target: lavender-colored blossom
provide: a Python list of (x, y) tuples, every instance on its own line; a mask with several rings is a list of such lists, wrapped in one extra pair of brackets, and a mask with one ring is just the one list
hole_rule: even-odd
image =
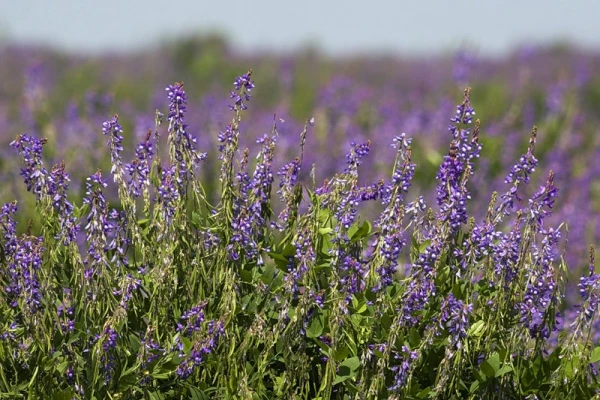
[(17, 211), (17, 203), (15, 202), (3, 204), (0, 213), (0, 228), (2, 233), (3, 241), (2, 245), (3, 245), (4, 252), (7, 258), (11, 257), (15, 253), (17, 246), (16, 224), (14, 220), (14, 217)]
[(316, 258), (315, 252), (312, 245), (310, 232), (307, 230), (299, 232), (292, 242), (292, 244), (295, 248), (295, 256), (290, 261), (288, 265), (288, 274), (284, 279), (289, 282), (288, 285), (293, 296), (297, 295), (298, 287), (302, 282), (305, 275), (309, 270), (310, 266), (315, 262)]
[(472, 304), (466, 304), (461, 300), (456, 299), (451, 292), (444, 300), (441, 306), (440, 329), (444, 329), (450, 334), (450, 342), (452, 346), (458, 349), (461, 348), (461, 339), (465, 338), (466, 336), (469, 324), (468, 318), (473, 308)]
[(105, 385), (112, 380), (112, 375), (114, 371), (116, 365), (116, 361), (114, 351), (117, 347), (117, 343), (118, 335), (112, 326), (108, 325), (104, 328), (103, 334), (101, 335), (102, 343), (102, 347), (103, 353), (101, 357), (102, 370), (104, 374), (104, 379)]
[(540, 337), (546, 340), (556, 325), (556, 321), (547, 321), (547, 310), (558, 301), (556, 290), (556, 280), (554, 270), (552, 264), (556, 255), (556, 249), (560, 236), (560, 231), (552, 229), (540, 231), (544, 236), (541, 249), (534, 246), (533, 249), (534, 264), (528, 270), (528, 280), (525, 294), (522, 302), (518, 304), (520, 315), (520, 322), (526, 326), (533, 338)]
[(51, 196), (53, 208), (57, 211), (59, 221), (58, 236), (66, 245), (75, 241), (79, 230), (79, 226), (77, 222), (77, 218), (73, 215), (74, 207), (68, 200), (67, 195), (70, 179), (69, 174), (65, 172), (65, 164), (63, 162), (53, 167), (48, 180), (49, 196)]
[(346, 304), (350, 304), (353, 294), (364, 291), (366, 283), (365, 279), (369, 269), (368, 264), (351, 256), (346, 255), (343, 259), (340, 268), (340, 277), (341, 291), (346, 295)]
[(116, 209), (112, 209), (109, 215), (111, 232), (110, 230), (111, 237), (105, 249), (106, 250), (111, 250), (114, 252), (110, 262), (117, 266), (123, 265), (125, 266), (129, 265), (128, 259), (126, 255), (126, 246), (130, 244), (131, 240), (127, 236), (127, 220), (125, 211), (117, 211)]
[(193, 169), (202, 161), (206, 158), (206, 153), (199, 153), (196, 149), (197, 138), (188, 132), (188, 126), (185, 121), (185, 116), (187, 101), (187, 96), (183, 88), (183, 83), (176, 83), (173, 85), (169, 85), (166, 89), (170, 103), (167, 118), (169, 125), (168, 129), (169, 133), (169, 137), (171, 161), (177, 168), (179, 174), (183, 180), (188, 180), (193, 173)]
[(530, 176), (535, 170), (538, 165), (538, 161), (533, 154), (537, 136), (537, 128), (534, 126), (529, 142), (528, 150), (526, 154), (521, 156), (519, 160), (511, 169), (504, 182), (512, 185), (508, 192), (507, 192), (501, 196), (502, 201), (496, 210), (497, 213), (500, 217), (509, 215), (514, 205), (514, 200), (522, 200), (517, 191), (520, 183), (528, 184), (530, 181)]
[(134, 278), (131, 274), (127, 274), (123, 279), (122, 288), (118, 290), (113, 291), (114, 296), (120, 295), (122, 296), (119, 305), (127, 310), (129, 301), (132, 299), (135, 291), (138, 290), (141, 285), (142, 281), (140, 279)]
[(180, 198), (178, 187), (181, 180), (176, 177), (175, 167), (171, 166), (162, 170), (161, 183), (158, 189), (158, 193), (157, 202), (160, 204), (162, 217), (167, 223), (171, 222), (175, 214), (176, 205)]
[(217, 346), (221, 337), (225, 335), (224, 322), (211, 320), (206, 324), (205, 333), (197, 340), (193, 344), (191, 352), (187, 357), (184, 353), (179, 356), (184, 358), (178, 367), (176, 373), (180, 378), (185, 379), (192, 375), (196, 368), (204, 362), (206, 358)]
[(403, 236), (402, 220), (404, 215), (404, 198), (410, 187), (416, 165), (411, 162), (411, 150), (410, 145), (411, 141), (404, 133), (394, 138), (392, 146), (396, 148), (398, 153), (391, 182), (380, 190), (382, 204), (386, 206), (376, 223), (380, 230), (380, 237), (376, 250), (383, 256), (384, 260), (377, 270), (380, 280), (373, 290), (378, 291), (392, 284), (392, 278), (397, 269), (397, 260), (405, 244), (405, 240)]
[[(296, 158), (279, 169), (277, 174), (280, 178), (279, 189), (277, 192), (282, 203), (285, 203), (285, 207), (280, 213), (278, 218), (283, 224), (287, 223), (290, 217), (290, 212), (294, 208), (298, 201), (298, 194), (296, 189), (301, 166), (300, 158)], [(283, 230), (282, 226), (279, 230)]]
[(400, 323), (404, 326), (415, 326), (420, 320), (420, 316), (416, 315), (427, 306), (435, 295), (436, 291), (435, 283), (432, 278), (427, 276), (423, 277), (415, 275), (417, 277), (410, 280), (406, 288), (400, 312), (402, 317)]
[(113, 117), (102, 124), (103, 128), (102, 129), (104, 135), (108, 136), (107, 145), (109, 147), (111, 156), (111, 172), (114, 176), (115, 181), (121, 179), (122, 171), (122, 162), (120, 153), (123, 151), (123, 137), (122, 135), (123, 131), (122, 127), (118, 122), (118, 115), (114, 115)]
[(590, 252), (590, 262), (588, 275), (580, 277), (578, 285), (579, 293), (583, 303), (579, 306), (580, 311), (579, 312), (580, 318), (588, 322), (594, 319), (599, 320), (598, 315), (600, 308), (600, 274), (595, 273), (595, 261), (593, 248)]
[(134, 197), (139, 197), (150, 186), (150, 179), (151, 161), (154, 154), (154, 148), (151, 139), (152, 131), (148, 131), (146, 139), (137, 145), (136, 152), (136, 158), (130, 163), (125, 164), (125, 169), (129, 175), (130, 179), (127, 186)]
[(410, 371), (412, 362), (418, 358), (419, 354), (417, 351), (412, 351), (406, 346), (402, 346), (401, 352), (395, 351), (392, 352), (395, 362), (390, 368), (394, 374), (393, 383), (388, 389), (389, 391), (394, 392), (403, 388), (406, 384)]
[(558, 190), (554, 185), (554, 173), (550, 171), (547, 182), (545, 186), (541, 186), (537, 192), (532, 197), (529, 201), (528, 214), (528, 220), (534, 229), (536, 231), (542, 228), (544, 219), (551, 215), (551, 211), (555, 203), (555, 199), (558, 195)]
[(5, 290), (11, 306), (16, 309), (19, 305), (19, 300), (23, 300), (23, 312), (28, 315), (37, 314), (42, 308), (42, 298), (41, 287), (39, 279), (39, 272), (42, 266), (42, 254), (44, 250), (42, 238), (30, 237), (26, 236), (17, 241), (15, 251), (8, 261), (7, 273), (8, 283)]
[(367, 141), (363, 143), (357, 143), (353, 141), (351, 144), (351, 150), (346, 156), (346, 163), (347, 165), (344, 171), (346, 173), (355, 176), (357, 173), (357, 169), (362, 163), (361, 159), (369, 154), (371, 146), (371, 142)]
[(29, 135), (20, 135), (17, 139), (10, 143), (11, 147), (15, 148), (22, 157), (23, 163), (26, 166), (22, 168), (20, 174), (23, 178), (28, 191), (31, 191), (36, 194), (38, 199), (45, 194), (47, 184), (48, 174), (47, 170), (43, 167), (42, 154), (43, 146), (47, 143), (47, 139), (38, 139)]
[(218, 137), (218, 142), (220, 143), (218, 146), (218, 150), (222, 153), (219, 158), (221, 161), (225, 156), (224, 152), (228, 149), (237, 142), (237, 136), (236, 132), (234, 132), (232, 124), (228, 124), (225, 129), (225, 131), (220, 131)]
[(230, 91), (230, 98), (234, 100), (234, 105), (230, 105), (230, 110), (237, 110), (237, 107), (240, 107), (242, 111), (247, 109), (246, 102), (250, 100), (252, 96), (250, 94), (252, 90), (255, 86), (254, 81), (250, 80), (252, 74), (251, 70), (247, 72), (247, 73), (235, 78), (233, 85), (237, 92)]
[(60, 329), (63, 334), (66, 334), (74, 331), (75, 325), (74, 310), (72, 306), (72, 300), (71, 293), (70, 289), (63, 289), (64, 294), (65, 298), (57, 307), (57, 316), (62, 319), (58, 324)]
[(207, 303), (203, 302), (184, 313), (180, 318), (181, 320), (185, 321), (185, 325), (181, 323), (177, 323), (177, 331), (183, 335), (189, 337), (195, 332), (200, 331), (202, 325), (205, 319), (204, 309)]
[(494, 263), (494, 268), (495, 276), (504, 278), (502, 283), (507, 287), (516, 278), (518, 270), (517, 264), (520, 256), (521, 250), (522, 235), (521, 234), (521, 218), (517, 218), (513, 225), (513, 227), (508, 234), (501, 233), (498, 244), (494, 246), (494, 251), (492, 255), (492, 259)]
[(463, 104), (457, 106), (456, 115), (449, 120), (453, 123), (448, 127), (453, 138), (450, 148), (449, 154), (445, 156), (436, 177), (438, 184), (436, 189), (438, 206), (440, 207), (439, 218), (450, 225), (451, 229), (455, 231), (467, 221), (466, 203), (471, 197), (466, 187), (467, 180), (473, 173), (473, 160), (479, 157), (481, 146), (479, 139), (479, 125), (477, 121), (472, 136), (468, 129), (462, 129), (471, 123), (475, 112), (470, 103), (470, 92), (468, 88), (465, 92)]
[(108, 219), (108, 208), (106, 199), (103, 194), (102, 189), (107, 186), (106, 181), (102, 179), (101, 172), (98, 171), (86, 179), (86, 196), (83, 201), (89, 208), (89, 213), (87, 217), (86, 234), (86, 238), (89, 247), (88, 252), (88, 275), (94, 275), (98, 269), (106, 266), (108, 261), (105, 254), (105, 249), (107, 245), (107, 238), (112, 229)]
[(231, 224), (233, 232), (228, 248), (230, 252), (230, 257), (235, 260), (239, 258), (241, 251), (248, 259), (258, 255), (258, 242), (262, 239), (266, 225), (266, 216), (268, 218), (271, 187), (274, 178), (272, 170), (273, 154), (276, 138), (265, 135), (256, 141), (262, 146), (252, 178), (245, 170), (248, 155), (247, 151), (241, 163), (241, 169), (236, 175), (236, 180), (238, 192), (233, 204), (233, 216)]
[(148, 368), (149, 365), (161, 355), (159, 354), (165, 354), (166, 350), (160, 347), (160, 344), (155, 341), (153, 337), (154, 329), (149, 329), (140, 342), (140, 350), (143, 355), (142, 368)]

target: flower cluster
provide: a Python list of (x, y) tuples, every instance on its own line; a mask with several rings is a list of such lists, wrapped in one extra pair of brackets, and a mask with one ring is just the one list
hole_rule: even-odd
[(21, 168), (20, 174), (23, 178), (28, 191), (34, 192), (39, 200), (46, 191), (48, 171), (43, 167), (42, 154), (43, 146), (47, 143), (47, 139), (39, 139), (29, 135), (20, 135), (17, 139), (11, 142), (11, 146), (17, 150), (22, 157), (25, 166)]
[(102, 129), (104, 135), (108, 136), (107, 145), (110, 149), (112, 167), (110, 172), (115, 175), (114, 179), (116, 180), (121, 179), (122, 171), (122, 162), (120, 153), (123, 151), (123, 137), (122, 135), (123, 131), (122, 127), (118, 122), (118, 114), (113, 117), (102, 124), (103, 128)]
[(465, 338), (466, 336), (469, 325), (469, 316), (472, 312), (473, 308), (473, 304), (466, 304), (461, 300), (456, 299), (451, 292), (441, 305), (440, 329), (445, 329), (450, 335), (450, 341), (452, 346), (458, 349), (461, 349), (461, 340)]
[(202, 161), (206, 158), (206, 153), (198, 153), (195, 147), (197, 142), (197, 138), (188, 132), (188, 125), (186, 124), (184, 115), (186, 111), (187, 96), (183, 88), (183, 83), (176, 83), (173, 85), (169, 85), (166, 89), (170, 103), (167, 118), (169, 125), (169, 150), (172, 161), (176, 166), (179, 174), (183, 180), (189, 179), (188, 175), (193, 175), (193, 169)]
[(83, 201), (89, 208), (89, 213), (87, 217), (86, 234), (86, 239), (89, 247), (88, 252), (89, 257), (88, 270), (85, 274), (88, 278), (98, 272), (97, 270), (106, 266), (108, 262), (105, 252), (107, 245), (107, 238), (111, 231), (111, 225), (109, 221), (108, 207), (106, 199), (102, 191), (107, 185), (106, 181), (102, 179), (101, 171), (98, 171), (86, 179), (86, 196)]
[(247, 109), (245, 102), (249, 101), (252, 97), (250, 94), (254, 86), (254, 82), (250, 78), (252, 74), (251, 70), (247, 72), (247, 73), (235, 78), (233, 85), (237, 92), (230, 91), (230, 98), (234, 100), (234, 105), (230, 105), (230, 110), (237, 110), (237, 107), (240, 107), (242, 111)]
[(149, 131), (144, 141), (138, 144), (136, 151), (136, 158), (130, 163), (125, 164), (125, 169), (130, 177), (128, 184), (131, 194), (135, 197), (139, 197), (150, 186), (150, 179), (151, 161), (154, 154), (154, 148), (151, 139), (152, 132)]

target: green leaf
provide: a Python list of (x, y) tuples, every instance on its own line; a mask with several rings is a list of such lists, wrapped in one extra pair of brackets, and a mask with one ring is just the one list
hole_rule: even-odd
[(487, 377), (492, 377), (496, 376), (496, 374), (500, 369), (500, 363), (499, 354), (495, 351), (488, 359), (481, 364), (480, 369)]
[(129, 337), (130, 344), (131, 348), (131, 350), (133, 353), (137, 353), (141, 344), (141, 343), (139, 339), (135, 334), (130, 334)]
[(306, 332), (307, 337), (312, 338), (316, 338), (322, 335), (324, 328), (324, 323), (323, 316), (321, 312), (317, 312), (313, 314), (313, 315), (309, 324), (308, 328)]
[(320, 228), (318, 229), (318, 233), (321, 235), (326, 235), (334, 231), (333, 230), (333, 229), (329, 227), (323, 227), (325, 228)]
[(589, 361), (589, 363), (594, 363), (600, 361), (600, 347), (596, 347), (593, 351)]
[(434, 397), (432, 396), (435, 395), (435, 391), (433, 390), (429, 387), (427, 387), (416, 394), (417, 398), (421, 399)]
[(357, 242), (368, 236), (371, 232), (371, 226), (370, 222), (366, 221), (364, 223), (357, 227), (356, 224), (351, 227), (348, 232), (348, 236), (349, 236), (352, 242)]
[(183, 352), (187, 355), (189, 354), (192, 348), (192, 342), (187, 338), (182, 336), (180, 339), (183, 344)]
[(148, 392), (148, 394), (151, 400), (164, 400), (164, 396), (159, 392)]
[(334, 358), (336, 361), (340, 361), (345, 359), (350, 353), (350, 349), (346, 346), (340, 346), (335, 352)]
[(63, 375), (67, 368), (68, 368), (69, 362), (67, 361), (65, 361), (61, 363), (56, 367), (56, 371), (61, 375)]
[(474, 380), (476, 381), (473, 381), (469, 389), (469, 393), (473, 394), (474, 393), (476, 392), (480, 385), (479, 381), (478, 380)]
[(63, 391), (55, 393), (52, 398), (55, 400), (70, 400), (76, 397), (75, 394), (74, 389), (70, 388)]
[(192, 213), (192, 225), (193, 223), (194, 227), (199, 228), (201, 225), (201, 215), (198, 213), (194, 211)]
[(514, 371), (513, 370), (512, 366), (508, 365), (505, 365), (497, 371), (495, 375), (496, 378), (501, 377), (507, 373), (510, 372)]
[(137, 221), (137, 224), (142, 227), (148, 224), (150, 220), (151, 219), (145, 218), (143, 219), (141, 219)]
[(426, 249), (431, 243), (431, 240), (429, 239), (424, 241), (418, 245), (419, 253), (423, 253)]
[(193, 386), (189, 385), (188, 388), (190, 392), (190, 398), (193, 400), (205, 400), (209, 398), (202, 391), (198, 389)]
[(348, 379), (354, 376), (355, 374), (353, 370), (348, 365), (344, 365), (344, 363), (342, 363), (338, 369), (338, 371), (335, 379), (334, 380), (333, 385), (343, 382)]
[(418, 348), (421, 343), (421, 338), (419, 333), (417, 329), (413, 328), (411, 328), (409, 332), (409, 335), (408, 340), (411, 347), (412, 348)]
[(468, 334), (469, 337), (480, 337), (483, 333), (485, 324), (483, 320), (480, 320), (471, 325), (469, 329)]
[(347, 366), (350, 370), (354, 372), (355, 371), (359, 368), (360, 364), (360, 359), (357, 357), (352, 357), (343, 361), (340, 366)]

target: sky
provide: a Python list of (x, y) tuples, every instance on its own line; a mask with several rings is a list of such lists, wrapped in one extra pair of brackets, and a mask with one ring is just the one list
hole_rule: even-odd
[(173, 0), (169, 1), (133, 0), (0, 0), (0, 37), (2, 41), (41, 44), (77, 52), (128, 51), (146, 48), (182, 35), (215, 32), (222, 34), (240, 51), (252, 52), (258, 50), (291, 51), (310, 45), (332, 54), (352, 54), (364, 52), (408, 54), (433, 54), (466, 46), (488, 55), (501, 54), (523, 44), (547, 44), (565, 40), (585, 48), (600, 49), (600, 0), (561, 1), (557, 0), (469, 0), (434, 1), (334, 0), (245, 0)]

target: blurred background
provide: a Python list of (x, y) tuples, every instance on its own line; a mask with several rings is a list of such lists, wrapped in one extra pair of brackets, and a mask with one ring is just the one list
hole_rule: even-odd
[(125, 130), (125, 161), (132, 158), (136, 145), (154, 125), (155, 110), (167, 111), (166, 85), (183, 80), (189, 99), (187, 121), (208, 157), (202, 173), (209, 193), (215, 193), (214, 171), (218, 168), (217, 136), (230, 120), (229, 91), (234, 78), (252, 68), (257, 87), (242, 126), (242, 145), (255, 149), (255, 138), (271, 131), (275, 112), (280, 119), (276, 169), (299, 154), (299, 135), (306, 119), (316, 118), (307, 138), (306, 161), (316, 165), (317, 184), (343, 168), (350, 141), (372, 140), (372, 153), (363, 166), (360, 180), (367, 184), (390, 176), (395, 154), (390, 145), (394, 136), (403, 132), (414, 139), (414, 157), (418, 167), (411, 195), (422, 195), (434, 206), (436, 170), (451, 140), (447, 127), (466, 85), (472, 87), (472, 103), (482, 124), (483, 151), (470, 186), (474, 197), (469, 207), (475, 216), (484, 216), (493, 190), (507, 191), (503, 178), (525, 150), (533, 124), (540, 128), (536, 155), (541, 163), (522, 202), (545, 182), (549, 170), (554, 170), (561, 195), (549, 226), (557, 227), (564, 220), (568, 225), (568, 262), (573, 271), (587, 266), (587, 246), (600, 243), (600, 36), (597, 26), (600, 2), (589, 0), (573, 3), (540, 1), (470, 2), (312, 1), (204, 2), (26, 0), (0, 3), (0, 202), (19, 199), (21, 227), (26, 227), (35, 200), (20, 181), (18, 154), (7, 145), (20, 133), (34, 134), (50, 139), (44, 154), (48, 168), (64, 159), (72, 180), (72, 200), (80, 205), (86, 177), (101, 167), (108, 176), (110, 165), (101, 123), (117, 112)]

